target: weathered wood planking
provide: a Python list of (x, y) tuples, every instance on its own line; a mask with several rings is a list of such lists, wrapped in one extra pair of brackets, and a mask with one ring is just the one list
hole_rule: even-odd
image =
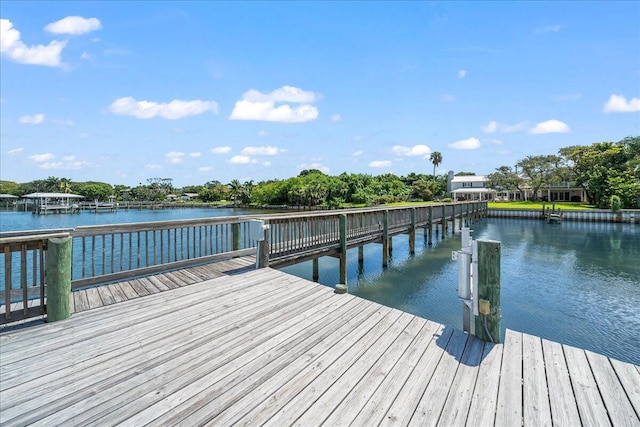
[[(107, 295), (99, 291), (84, 297), (110, 304), (78, 313), (68, 320), (0, 333), (0, 424), (5, 425), (232, 425), (447, 425), (639, 425), (640, 372), (636, 366), (518, 332), (507, 331), (505, 344), (489, 344), (456, 330), (349, 295), (336, 295), (331, 289), (270, 269), (253, 270), (240, 274), (211, 278), (209, 267), (201, 267), (156, 275), (137, 282), (150, 294), (127, 300), (132, 281), (111, 285)], [(240, 260), (232, 269), (248, 265)]]

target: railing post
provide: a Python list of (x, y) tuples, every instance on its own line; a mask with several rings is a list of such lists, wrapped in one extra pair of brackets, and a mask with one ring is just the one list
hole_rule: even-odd
[(385, 209), (383, 212), (383, 227), (382, 250), (382, 267), (385, 268), (388, 266), (389, 250), (389, 238), (388, 215), (388, 210)]
[(415, 239), (416, 217), (416, 210), (415, 208), (411, 208), (410, 213), (410, 218), (409, 241), (409, 252), (411, 255), (415, 254)]
[(500, 242), (488, 240), (477, 240), (477, 251), (476, 255), (478, 260), (477, 290), (478, 296), (479, 315), (475, 317), (475, 335), (481, 339), (497, 343), (501, 342), (500, 335), (500, 261), (501, 257)]
[(64, 237), (62, 238), (52, 238), (48, 240), (47, 250), (46, 265), (47, 315), (47, 322), (53, 322), (66, 319), (71, 315), (70, 299), (71, 289), (72, 244), (72, 237)]
[(340, 245), (340, 284), (347, 285), (347, 219), (347, 214), (341, 214), (339, 218)]
[(270, 243), (270, 226), (266, 225), (264, 229), (264, 239), (258, 242), (258, 253), (257, 255), (258, 259), (258, 268), (264, 268), (268, 267), (269, 263)]
[(240, 250), (241, 242), (240, 223), (233, 223), (232, 226), (232, 250), (235, 251)]

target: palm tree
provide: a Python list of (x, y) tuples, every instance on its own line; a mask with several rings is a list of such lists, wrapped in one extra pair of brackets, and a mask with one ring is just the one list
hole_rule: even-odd
[(235, 179), (228, 184), (228, 187), (229, 185), (231, 195), (233, 199), (235, 205), (237, 204), (237, 200), (238, 198), (241, 194), (243, 187), (239, 180)]
[(433, 175), (435, 176), (436, 174), (436, 167), (440, 165), (441, 164), (443, 159), (441, 153), (436, 151), (431, 153), (430, 158), (431, 162), (433, 163), (434, 169)]
[(64, 193), (68, 194), (72, 192), (71, 185), (71, 180), (67, 178), (62, 178), (61, 177), (59, 187), (60, 185), (60, 190)]

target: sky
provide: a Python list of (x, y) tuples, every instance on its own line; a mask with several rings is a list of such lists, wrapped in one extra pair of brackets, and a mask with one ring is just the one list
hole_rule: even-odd
[(489, 174), (502, 165), (513, 166), (528, 155), (557, 154), (559, 148), (640, 135), (640, 2), (416, 2), (181, 2), (19, 1), (3, 0), (0, 4), (0, 179), (21, 182), (54, 177), (136, 186), (150, 178), (172, 178), (174, 187), (235, 180), (256, 182), (293, 177), (306, 169), (317, 169), (332, 175), (347, 173), (385, 174), (433, 173), (430, 152), (441, 152), (443, 160), (435, 172), (460, 171)]

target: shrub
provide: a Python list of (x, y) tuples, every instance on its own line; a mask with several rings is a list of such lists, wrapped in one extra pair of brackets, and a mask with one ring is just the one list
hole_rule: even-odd
[(620, 197), (616, 195), (612, 195), (610, 199), (610, 207), (613, 212), (618, 212), (621, 208), (622, 203)]

